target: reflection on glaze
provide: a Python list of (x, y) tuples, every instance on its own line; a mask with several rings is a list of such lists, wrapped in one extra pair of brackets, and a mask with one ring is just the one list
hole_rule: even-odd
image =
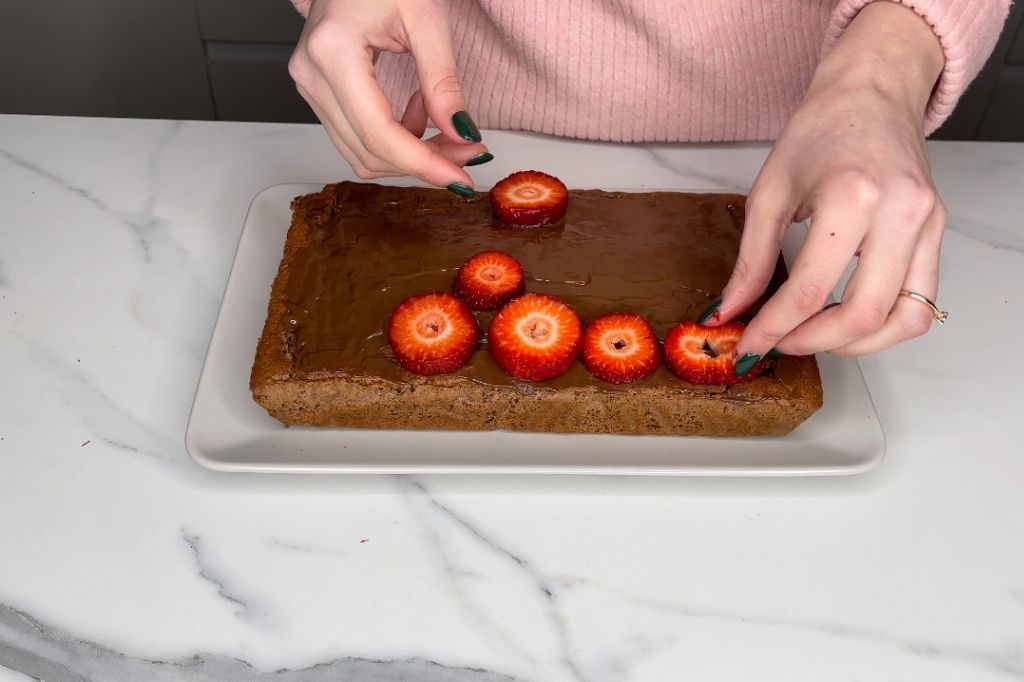
[[(660, 338), (679, 320), (696, 318), (727, 282), (737, 254), (743, 219), (743, 196), (726, 194), (630, 193), (572, 190), (567, 215), (557, 224), (539, 228), (511, 229), (494, 222), (485, 193), (467, 201), (442, 190), (392, 187), (343, 182), (293, 202), (303, 245), (291, 254), (285, 289), (287, 344), (298, 377), (327, 373), (379, 376), (401, 382), (415, 379), (395, 364), (383, 330), (391, 311), (409, 295), (449, 289), (459, 266), (471, 255), (486, 249), (506, 251), (524, 265), (528, 290), (558, 295), (574, 307), (584, 322), (607, 312), (637, 312), (649, 320)], [(471, 361), (455, 374), (491, 384), (520, 385), (493, 362), (483, 342)], [(531, 387), (595, 386), (607, 390), (622, 390), (592, 377), (578, 362), (563, 377)], [(664, 368), (635, 385), (691, 387)], [(476, 313), (484, 332), (494, 313)], [(739, 400), (746, 391), (729, 390)], [(776, 372), (785, 372), (784, 360)]]

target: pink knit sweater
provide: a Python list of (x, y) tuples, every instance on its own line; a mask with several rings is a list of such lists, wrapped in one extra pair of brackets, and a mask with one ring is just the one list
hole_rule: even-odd
[[(470, 112), (481, 128), (533, 131), (578, 138), (619, 141), (706, 141), (774, 139), (798, 105), (820, 58), (828, 52), (867, 0), (450, 0), (453, 44)], [(945, 120), (992, 50), (1008, 10), (1009, 0), (898, 0), (921, 15), (936, 32), (945, 54), (945, 66), (927, 110), (926, 130), (930, 133)], [(385, 54), (378, 61), (378, 76), (398, 116), (418, 84), (411, 56)], [(292, 0), (301, 13), (308, 13), (310, 0)]]

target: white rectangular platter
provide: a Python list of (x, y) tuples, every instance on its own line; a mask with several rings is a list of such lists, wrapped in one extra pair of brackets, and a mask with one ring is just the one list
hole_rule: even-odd
[[(884, 456), (885, 440), (857, 361), (823, 354), (818, 357), (824, 390), (824, 407), (787, 436), (758, 438), (717, 438), (654, 436), (567, 435), (506, 432), (417, 431), (284, 427), (253, 401), (248, 386), (252, 362), (265, 319), (271, 284), (278, 268), (290, 219), (291, 198), (322, 189), (319, 185), (289, 184), (270, 187), (255, 197), (249, 209), (195, 397), (186, 432), (186, 449), (201, 466), (220, 471), (294, 473), (535, 473), (705, 475), (769, 476), (774, 475), (835, 475), (860, 473), (875, 466)], [(784, 254), (796, 249), (792, 239), (788, 239)]]

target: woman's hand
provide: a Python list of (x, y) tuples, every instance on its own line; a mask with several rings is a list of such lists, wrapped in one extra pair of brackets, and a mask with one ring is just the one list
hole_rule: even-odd
[[(898, 295), (903, 288), (934, 299), (937, 291), (939, 255), (946, 216), (931, 179), (923, 128), (925, 106), (944, 63), (941, 48), (929, 27), (913, 11), (889, 2), (876, 2), (863, 9), (816, 72), (805, 99), (776, 142), (749, 194), (745, 228), (734, 274), (724, 290), (720, 307), (706, 324), (715, 324), (738, 316), (762, 295), (774, 271), (782, 237), (791, 222), (811, 218), (811, 227), (787, 280), (752, 319), (737, 347), (737, 373), (773, 348), (790, 355), (826, 351), (849, 356), (875, 352), (924, 333), (933, 321), (931, 311), (921, 303)], [(854, 256), (859, 260), (839, 305), (821, 310)]]
[[(457, 73), (444, 0), (314, 0), (299, 42), (289, 64), (289, 71), (302, 94), (324, 126), (334, 144), (361, 179), (410, 174), (434, 185), (445, 186), (458, 194), (470, 193), (473, 181), (461, 166), (486, 152), (478, 130), (468, 113)], [(401, 122), (395, 120), (389, 103), (376, 79), (373, 60), (375, 51), (410, 52), (416, 60), (420, 89), (412, 96)], [(425, 141), (419, 139), (424, 134), (428, 116), (442, 133)]]

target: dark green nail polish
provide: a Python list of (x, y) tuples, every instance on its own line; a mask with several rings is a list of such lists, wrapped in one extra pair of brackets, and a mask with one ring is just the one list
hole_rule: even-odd
[(697, 324), (702, 324), (708, 320), (717, 310), (720, 306), (722, 302), (722, 297), (719, 296), (707, 307), (697, 320)]
[(486, 163), (493, 160), (494, 156), (488, 152), (483, 152), (469, 159), (465, 164), (467, 166), (474, 166)]
[(734, 372), (737, 377), (741, 377), (745, 375), (750, 371), (760, 358), (760, 355), (752, 353), (747, 353), (737, 359), (734, 365)]
[(767, 357), (781, 357), (785, 354), (774, 348), (765, 353)]
[(467, 198), (472, 198), (475, 196), (475, 192), (471, 187), (459, 182), (454, 182), (446, 186), (447, 190), (457, 195)]
[(480, 142), (482, 139), (479, 129), (468, 113), (464, 111), (458, 111), (453, 114), (451, 120), (456, 131), (463, 139), (473, 142)]

